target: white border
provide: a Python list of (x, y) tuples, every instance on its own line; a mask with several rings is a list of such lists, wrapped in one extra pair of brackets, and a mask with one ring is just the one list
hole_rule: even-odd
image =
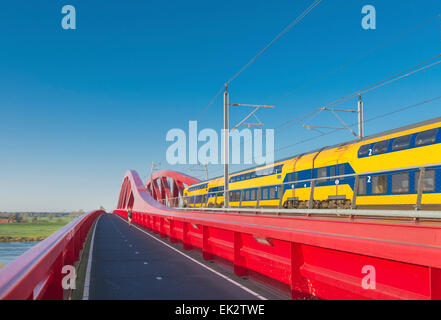
[(83, 291), (83, 296), (82, 300), (89, 300), (90, 277), (91, 271), (92, 261), (92, 257), (94, 245), (94, 240), (96, 228), (99, 221), (102, 215), (100, 215), (97, 220), (94, 226), (94, 228), (89, 249), (89, 254), (87, 267), (86, 272), (85, 281)]

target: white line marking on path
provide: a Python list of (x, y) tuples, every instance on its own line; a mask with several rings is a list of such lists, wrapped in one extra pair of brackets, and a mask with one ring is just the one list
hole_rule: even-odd
[(89, 250), (89, 255), (87, 267), (86, 271), (85, 282), (83, 292), (83, 300), (89, 300), (90, 277), (92, 262), (92, 256), (94, 244), (94, 239), (95, 235), (96, 227), (102, 215), (100, 215), (97, 220), (94, 226), (93, 234), (92, 235), (91, 242)]
[[(249, 289), (237, 282), (209, 267), (189, 256), (170, 245), (160, 240), (149, 234), (149, 233), (135, 225), (133, 225), (134, 227), (143, 232), (150, 237), (155, 240), (165, 245), (176, 252), (186, 257), (195, 263), (212, 272), (222, 278), (239, 287), (245, 291), (257, 297), (258, 299), (262, 300), (266, 300), (268, 299), (264, 297), (253, 291)], [(115, 214), (116, 216), (125, 222), (128, 223), (128, 222), (118, 215)]]

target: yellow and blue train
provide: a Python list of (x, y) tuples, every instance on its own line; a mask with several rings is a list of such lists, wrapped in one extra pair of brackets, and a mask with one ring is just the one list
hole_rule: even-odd
[[(441, 117), (431, 120), (370, 136), (354, 141), (348, 142), (281, 160), (273, 164), (250, 169), (231, 174), (229, 178), (229, 203), (231, 207), (325, 208), (382, 208), (405, 209), (414, 208), (432, 210), (441, 210)], [(222, 207), (224, 202), (224, 177), (219, 177), (189, 186), (184, 190), (184, 202), (186, 207)]]

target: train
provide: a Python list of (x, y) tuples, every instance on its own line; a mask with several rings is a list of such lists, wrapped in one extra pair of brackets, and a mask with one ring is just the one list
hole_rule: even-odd
[[(261, 166), (229, 174), (229, 207), (252, 208), (283, 208), (287, 209), (304, 208), (316, 209), (321, 208), (334, 209), (400, 209), (441, 210), (441, 117), (433, 119), (332, 146), (325, 147), (277, 161), (273, 164)], [(188, 186), (184, 190), (184, 207), (198, 207), (219, 208), (224, 206), (224, 177), (222, 176)]]

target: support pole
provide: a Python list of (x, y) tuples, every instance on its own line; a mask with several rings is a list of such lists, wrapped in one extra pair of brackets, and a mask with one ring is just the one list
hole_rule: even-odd
[(229, 207), (229, 101), (227, 84), (225, 84), (224, 101), (224, 207), (227, 208)]
[(151, 188), (150, 189), (152, 197), (153, 197), (153, 184), (152, 177), (154, 169), (154, 163), (152, 160), (152, 164), (150, 174), (150, 184)]
[(358, 138), (361, 140), (364, 136), (364, 129), (363, 110), (363, 103), (362, 98), (360, 93), (358, 103), (358, 111), (357, 109), (358, 117)]
[(424, 167), (420, 169), (418, 178), (417, 193), (417, 201), (415, 206), (415, 210), (420, 210), (421, 208), (422, 192), (423, 194), (424, 188), (424, 181), (425, 173), (425, 169)]

